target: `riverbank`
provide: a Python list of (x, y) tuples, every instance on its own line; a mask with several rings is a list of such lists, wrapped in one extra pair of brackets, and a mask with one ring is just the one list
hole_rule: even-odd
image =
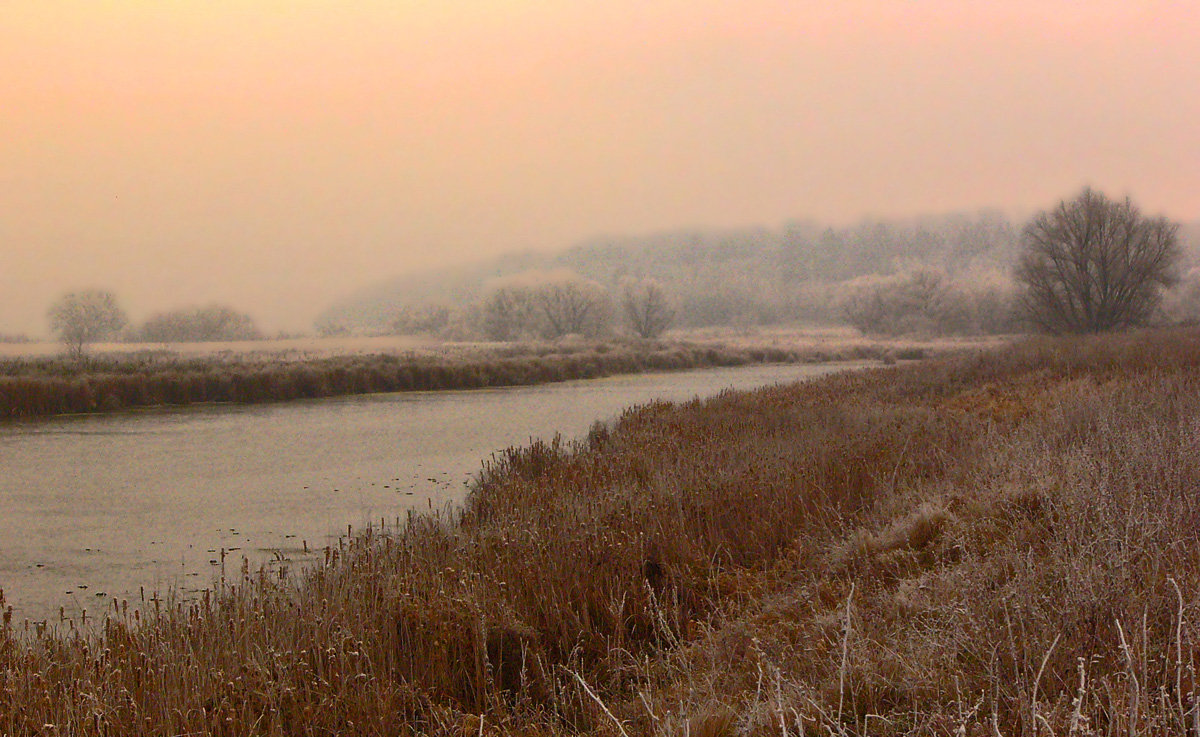
[(250, 565), (300, 566), (304, 543), (315, 552), (354, 526), (462, 504), (484, 458), (534, 438), (584, 438), (597, 419), (612, 420), (629, 406), (656, 401), (681, 401), (861, 368), (868, 364), (774, 364), (663, 373), (630, 374), (602, 379), (461, 392), (394, 393), (254, 406), (223, 404), (0, 424), (0, 467), (5, 470), (0, 498), (0, 582), (18, 620), (59, 619), (60, 606), (73, 619), (103, 611), (114, 600), (138, 598), (139, 589), (179, 585), (185, 598), (211, 585), (213, 565), (221, 548), (231, 549), (235, 569), (241, 556), (250, 556)]
[(790, 347), (768, 344), (728, 345), (712, 341), (696, 343), (672, 341), (615, 341), (530, 344), (451, 345), (398, 352), (315, 356), (293, 352), (182, 354), (164, 350), (145, 350), (127, 353), (102, 352), (77, 362), (54, 356), (35, 356), (0, 360), (0, 418), (19, 419), (54, 415), (105, 412), (153, 406), (180, 406), (201, 403), (260, 403), (383, 392), (452, 390), (529, 385), (645, 372), (740, 366), (758, 363), (815, 363), (923, 357), (929, 352), (920, 346), (896, 350), (881, 344), (857, 343), (827, 347)]
[(675, 405), (660, 402), (630, 411), (574, 448), (546, 442), (510, 451), (484, 471), (461, 515), (451, 520), (415, 517), (399, 530), (361, 535), (306, 574), (231, 572), (217, 593), (192, 606), (132, 602), (110, 611), (102, 637), (16, 631), (0, 638), (0, 734), (646, 734), (665, 735), (1184, 734), (1197, 718), (1195, 666), (1200, 628), (1200, 333), (1178, 330), (1084, 339), (1030, 341), (978, 355), (953, 357)]

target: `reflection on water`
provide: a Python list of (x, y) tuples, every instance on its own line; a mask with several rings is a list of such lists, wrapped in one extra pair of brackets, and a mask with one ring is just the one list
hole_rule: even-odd
[(767, 366), (621, 377), (540, 386), (455, 392), (394, 394), (318, 400), (277, 405), (202, 407), (39, 421), (0, 427), (0, 585), (19, 619), (57, 618), (61, 606), (68, 617), (101, 612), (117, 598), (138, 602), (142, 593), (175, 587), (185, 593), (210, 586), (226, 552), (226, 566), (236, 572), (244, 555), (255, 563), (301, 558), (305, 547), (317, 552), (352, 527), (399, 519), (413, 510), (439, 510), (460, 501), (472, 476), (493, 452), (537, 438), (582, 436), (596, 419), (611, 419), (627, 406), (657, 399), (677, 400), (804, 378), (847, 368), (843, 366)]

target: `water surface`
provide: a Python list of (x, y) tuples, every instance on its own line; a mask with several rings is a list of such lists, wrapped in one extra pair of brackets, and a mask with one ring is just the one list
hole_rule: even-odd
[(68, 617), (93, 616), (121, 598), (139, 606), (142, 594), (174, 588), (185, 595), (213, 584), (224, 548), (227, 566), (236, 572), (243, 554), (255, 564), (304, 559), (303, 546), (317, 552), (352, 528), (403, 517), (411, 510), (439, 510), (462, 501), (468, 481), (494, 452), (538, 438), (583, 436), (594, 421), (612, 419), (626, 407), (656, 399), (682, 400), (713, 395), (726, 388), (747, 388), (808, 378), (849, 367), (843, 366), (763, 366), (617, 377), (537, 386), (465, 391), (383, 394), (256, 406), (210, 406), (43, 420), (0, 426), (0, 584), (17, 620)]

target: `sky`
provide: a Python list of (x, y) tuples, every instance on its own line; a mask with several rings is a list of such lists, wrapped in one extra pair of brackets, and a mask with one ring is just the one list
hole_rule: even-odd
[(112, 289), (135, 321), (164, 310), (219, 301), (252, 314), (266, 330), (305, 330), (330, 301), (392, 276), (529, 249), (553, 250), (593, 236), (704, 227), (770, 226), (804, 218), (830, 223), (993, 208), (1026, 215), (1092, 186), (1178, 220), (1200, 220), (1200, 1), (1072, 0), (338, 0), (3, 0), (0, 4), (0, 333), (46, 334), (46, 309), (61, 293), (82, 288)]

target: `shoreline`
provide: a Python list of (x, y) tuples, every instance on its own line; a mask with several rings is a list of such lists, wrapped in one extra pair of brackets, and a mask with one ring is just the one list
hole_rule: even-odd
[(1200, 425), (1200, 333), (1178, 330), (1081, 338), (1029, 340), (1008, 348), (681, 403), (654, 403), (634, 409), (579, 443), (537, 442), (502, 453), (484, 468), (462, 512), (447, 520), (415, 516), (390, 535), (367, 530), (301, 573), (244, 570), (203, 601), (148, 611), (112, 609), (98, 634), (0, 632), (0, 732), (35, 735), (51, 724), (61, 733), (238, 733), (252, 725), (265, 733), (499, 734), (771, 734), (782, 723), (790, 733), (876, 734), (1020, 734), (1033, 714), (1058, 735), (1082, 721), (1098, 732), (1183, 733), (1192, 725), (1200, 683), (1189, 663), (1200, 641), (1200, 549), (1197, 545)]
[(46, 357), (0, 360), (0, 422), (58, 418), (153, 408), (217, 404), (259, 404), (376, 393), (459, 390), (534, 385), (611, 376), (776, 363), (812, 364), (854, 361), (923, 358), (932, 352), (922, 347), (898, 349), (873, 344), (820, 348), (752, 344), (732, 346), (717, 343), (608, 341), (542, 345), (495, 346), (454, 351), (359, 354), (315, 357), (285, 357), (266, 355), (183, 355), (164, 351), (93, 355), (81, 363)]
[[(661, 374), (626, 375), (529, 387), (375, 395), (297, 401), (289, 404), (145, 409), (111, 415), (31, 420), (1, 429), (3, 464), (8, 470), (0, 536), (10, 540), (0, 579), (17, 618), (57, 620), (63, 593), (82, 583), (113, 598), (137, 599), (139, 584), (160, 588), (174, 578), (191, 588), (210, 584), (207, 562), (219, 548), (281, 548), (307, 540), (310, 545), (372, 521), (463, 503), (471, 480), (492, 455), (535, 438), (585, 439), (598, 420), (608, 424), (628, 408), (656, 401), (688, 401), (728, 391), (806, 380), (833, 372), (861, 369), (870, 362), (821, 365), (773, 364)], [(75, 479), (71, 459), (87, 457), (86, 473)], [(258, 553), (250, 555), (251, 569), (263, 562)], [(298, 559), (286, 563), (298, 571)]]
[[(152, 609), (111, 608), (97, 633), (0, 631), (0, 732), (180, 733), (220, 732), (433, 734), (479, 733), (571, 735), (624, 733), (767, 734), (783, 723), (790, 733), (866, 734), (870, 715), (892, 735), (922, 734), (939, 724), (966, 734), (1020, 733), (1031, 710), (1059, 735), (1083, 720), (1099, 732), (1188, 731), (1200, 684), (1188, 663), (1200, 641), (1200, 548), (1196, 547), (1200, 381), (1200, 333), (1178, 330), (1068, 339), (1036, 339), (984, 353), (835, 375), (817, 381), (636, 408), (577, 443), (539, 442), (509, 449), (484, 467), (462, 511), (445, 518), (414, 516), (390, 534), (367, 529), (299, 572), (242, 570), (201, 601)], [(1180, 698), (1141, 699), (1160, 691)]]

